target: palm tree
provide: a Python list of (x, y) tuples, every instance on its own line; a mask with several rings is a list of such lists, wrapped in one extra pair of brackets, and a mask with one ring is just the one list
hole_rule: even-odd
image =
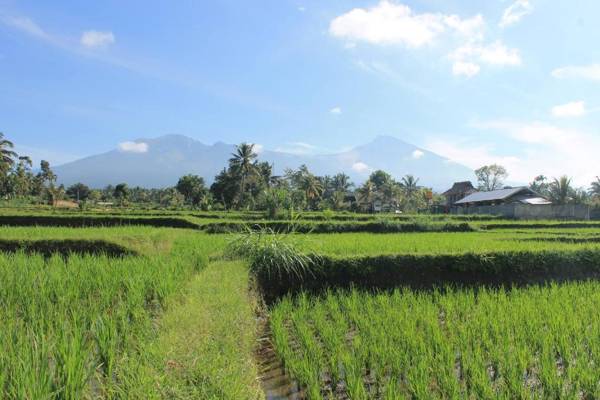
[(273, 166), (267, 162), (261, 162), (256, 165), (256, 170), (261, 179), (267, 188), (269, 188), (276, 183), (272, 173), (273, 171)]
[(369, 210), (372, 211), (373, 207), (373, 202), (376, 190), (375, 184), (369, 178), (358, 190), (359, 198), (359, 202), (363, 204), (367, 204), (369, 206)]
[(405, 196), (410, 199), (414, 196), (414, 194), (419, 190), (418, 185), (419, 179), (414, 177), (413, 175), (407, 175), (401, 179), (400, 185), (402, 189)]
[(346, 192), (354, 185), (350, 182), (350, 177), (344, 173), (339, 173), (335, 175), (334, 175), (332, 179), (332, 185), (335, 191)]
[(565, 175), (558, 178), (554, 178), (553, 182), (549, 184), (549, 189), (550, 197), (552, 201), (558, 204), (567, 204), (571, 200), (573, 192), (573, 188), (571, 186), (571, 179)]
[(240, 197), (242, 197), (245, 191), (247, 179), (251, 176), (256, 174), (256, 165), (255, 161), (258, 155), (254, 151), (254, 144), (244, 143), (237, 146), (236, 152), (231, 154), (233, 156), (229, 160), (230, 165), (235, 172), (240, 176)]
[(331, 199), (332, 205), (334, 210), (340, 210), (344, 207), (345, 197), (346, 199), (346, 194), (345, 192), (336, 190), (337, 191), (334, 191), (331, 197)]
[(591, 183), (590, 193), (592, 196), (596, 196), (600, 197), (600, 177), (597, 176), (595, 181)]
[(14, 159), (18, 157), (17, 153), (11, 150), (14, 146), (13, 142), (10, 141), (4, 138), (4, 134), (0, 131), (0, 172), (5, 173), (14, 165), (15, 161)]
[(324, 188), (322, 182), (315, 176), (311, 174), (308, 174), (303, 177), (302, 184), (302, 189), (305, 193), (307, 201), (313, 201), (316, 199), (320, 198), (323, 192)]

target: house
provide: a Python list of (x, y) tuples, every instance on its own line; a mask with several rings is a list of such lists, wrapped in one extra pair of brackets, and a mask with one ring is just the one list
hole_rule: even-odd
[(452, 188), (443, 193), (446, 199), (446, 206), (449, 207), (453, 206), (456, 202), (460, 200), (473, 193), (477, 192), (477, 189), (475, 189), (470, 181), (465, 181), (461, 182), (455, 182), (452, 187)]
[(73, 201), (63, 200), (55, 200), (52, 205), (56, 208), (74, 209), (79, 208), (79, 203)]
[(541, 205), (553, 204), (534, 191), (527, 187), (517, 187), (515, 188), (507, 188), (484, 192), (475, 192), (453, 203), (453, 205), (462, 207), (481, 206), (499, 205), (504, 204), (518, 204)]

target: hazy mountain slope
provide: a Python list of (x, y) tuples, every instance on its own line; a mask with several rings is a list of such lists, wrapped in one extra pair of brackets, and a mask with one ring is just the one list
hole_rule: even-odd
[[(179, 177), (189, 173), (198, 174), (211, 183), (216, 174), (225, 167), (235, 146), (219, 142), (212, 145), (206, 145), (187, 137), (178, 135), (169, 135), (153, 139), (139, 139), (134, 142), (147, 144), (131, 151), (116, 150), (84, 158), (55, 168), (60, 183), (67, 185), (77, 182), (83, 182), (93, 187), (103, 187), (109, 184), (125, 182), (132, 186), (155, 187), (173, 186)], [(295, 168), (302, 164), (306, 164), (310, 170), (319, 175), (332, 175), (338, 172), (346, 172), (357, 183), (363, 182), (373, 169), (383, 169), (398, 179), (407, 174), (412, 174), (420, 178), (420, 183), (438, 190), (443, 190), (449, 187), (454, 181), (472, 178), (472, 171), (464, 166), (449, 161), (443, 157), (393, 137), (381, 136), (371, 142), (342, 153), (326, 155), (301, 155), (272, 151), (264, 151), (259, 155), (259, 159), (273, 163), (275, 174), (282, 174), (285, 168)]]

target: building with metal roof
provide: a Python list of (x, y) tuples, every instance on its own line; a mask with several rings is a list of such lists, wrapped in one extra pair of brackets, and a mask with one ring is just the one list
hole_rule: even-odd
[(506, 204), (526, 204), (543, 205), (552, 204), (552, 203), (534, 191), (527, 187), (518, 187), (514, 188), (507, 188), (496, 190), (483, 192), (475, 192), (455, 202), (454, 205), (459, 206), (482, 206)]

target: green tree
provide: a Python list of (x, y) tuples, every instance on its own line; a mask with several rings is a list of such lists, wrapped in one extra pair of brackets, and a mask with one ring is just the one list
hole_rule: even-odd
[(337, 190), (332, 193), (331, 198), (331, 204), (333, 209), (337, 211), (341, 210), (345, 208), (346, 208), (346, 201), (345, 203), (346, 195), (346, 191)]
[(419, 200), (421, 200), (418, 195), (421, 194), (421, 198), (423, 193), (420, 193), (420, 189), (418, 185), (419, 179), (414, 177), (413, 175), (406, 175), (401, 179), (400, 184), (401, 191), (405, 202), (405, 207), (413, 211), (417, 210), (420, 204)]
[(304, 193), (309, 204), (314, 207), (315, 203), (321, 196), (324, 190), (322, 182), (318, 179), (315, 175), (308, 173), (303, 178), (301, 182), (301, 189)]
[(600, 197), (600, 177), (597, 176), (595, 181), (591, 183), (589, 193), (594, 197)]
[(382, 170), (377, 170), (370, 174), (369, 181), (371, 181), (374, 185), (376, 190), (380, 190), (382, 189), (384, 185), (389, 184), (388, 185), (394, 181), (391, 175), (386, 172)]
[(205, 183), (203, 178), (199, 176), (189, 174), (191, 175), (186, 175), (180, 178), (176, 186), (177, 191), (183, 195), (186, 203), (192, 205), (197, 206), (202, 201), (203, 197), (207, 194), (207, 190), (205, 186)]
[(82, 183), (77, 183), (68, 187), (66, 191), (67, 196), (72, 199), (78, 201), (83, 201), (83, 202), (87, 201), (90, 195), (90, 188)]
[(175, 188), (166, 188), (162, 193), (160, 197), (160, 204), (165, 207), (180, 207), (186, 202), (185, 196), (181, 193)]
[(113, 197), (121, 204), (122, 204), (126, 202), (129, 196), (129, 189), (127, 184), (125, 183), (120, 183), (115, 186), (113, 193)]
[(273, 188), (269, 188), (264, 191), (261, 198), (260, 204), (263, 209), (267, 212), (267, 217), (270, 219), (275, 219), (283, 209), (289, 208), (291, 203), (288, 191), (284, 189)]
[(48, 161), (44, 160), (43, 159), (40, 163), (40, 171), (38, 175), (41, 179), (43, 184), (47, 184), (51, 187), (53, 187), (57, 178), (55, 174), (52, 170)]
[(15, 163), (15, 159), (18, 157), (17, 153), (12, 150), (14, 147), (14, 143), (5, 138), (4, 134), (0, 131), (0, 174), (5, 176)]
[(238, 183), (236, 177), (228, 170), (224, 168), (216, 177), (210, 188), (210, 190), (215, 200), (221, 203), (224, 207), (228, 209), (232, 207), (238, 192)]
[(550, 183), (549, 188), (549, 192), (550, 198), (554, 203), (559, 204), (566, 204), (570, 203), (573, 199), (574, 190), (571, 185), (571, 179), (567, 176), (561, 176), (560, 178), (556, 178)]
[(334, 175), (332, 179), (332, 184), (334, 191), (341, 192), (346, 192), (350, 190), (354, 185), (350, 180), (350, 177), (344, 173), (339, 173), (335, 175)]
[(13, 182), (14, 194), (18, 197), (22, 197), (26, 196), (31, 195), (34, 188), (34, 177), (31, 171), (32, 163), (31, 159), (27, 156), (19, 156), (18, 159), (18, 163), (12, 177)]
[(358, 200), (361, 206), (371, 212), (373, 211), (373, 206), (375, 198), (376, 190), (376, 186), (369, 178), (357, 191), (359, 199)]
[(547, 177), (543, 175), (539, 175), (534, 178), (534, 180), (530, 183), (529, 188), (535, 192), (543, 196), (549, 196), (549, 190), (550, 184), (548, 181)]
[(418, 192), (419, 188), (418, 184), (419, 180), (412, 175), (407, 175), (401, 179), (400, 186), (402, 189), (403, 193), (407, 198), (411, 198)]
[(232, 157), (229, 159), (230, 169), (239, 179), (239, 195), (238, 202), (242, 203), (246, 190), (246, 185), (249, 178), (257, 174), (256, 161), (257, 155), (254, 151), (254, 144), (244, 143), (237, 146), (236, 152), (232, 153)]
[(256, 165), (256, 170), (258, 175), (260, 179), (260, 184), (266, 188), (270, 188), (275, 182), (273, 176), (273, 166), (267, 162), (258, 162)]
[(484, 166), (474, 171), (477, 178), (480, 190), (485, 191), (490, 191), (500, 189), (503, 187), (503, 182), (508, 176), (507, 170), (502, 166), (495, 164), (491, 164), (493, 165)]

